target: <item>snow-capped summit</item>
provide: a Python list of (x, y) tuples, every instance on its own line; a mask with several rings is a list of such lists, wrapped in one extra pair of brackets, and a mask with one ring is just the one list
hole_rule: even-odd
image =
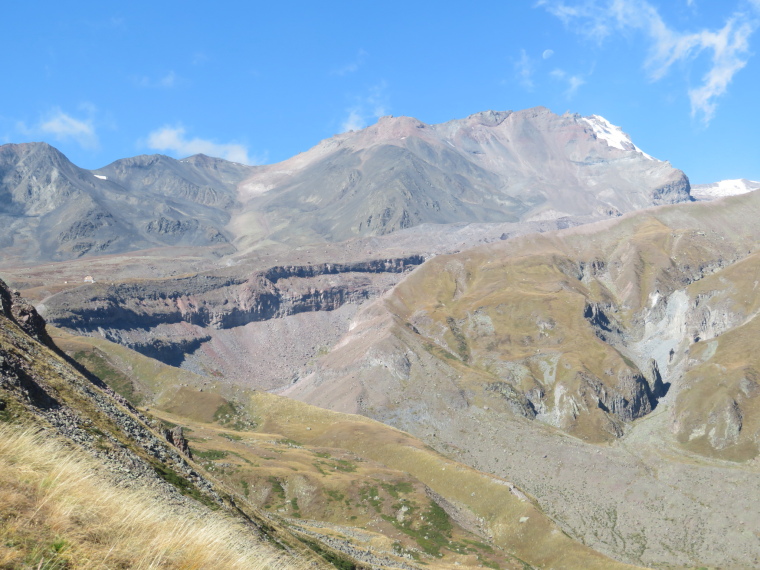
[(644, 152), (633, 143), (628, 135), (619, 127), (612, 124), (606, 119), (598, 115), (592, 115), (589, 117), (584, 117), (580, 119), (591, 127), (598, 138), (603, 140), (611, 147), (629, 151), (637, 151), (650, 160), (656, 160), (651, 156)]
[(743, 194), (760, 189), (760, 182), (743, 179), (730, 179), (708, 184), (692, 185), (692, 196), (698, 200), (711, 200), (722, 197)]

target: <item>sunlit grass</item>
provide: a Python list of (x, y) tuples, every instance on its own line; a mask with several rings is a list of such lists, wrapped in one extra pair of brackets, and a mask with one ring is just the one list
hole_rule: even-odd
[(196, 511), (180, 504), (172, 505), (155, 490), (118, 488), (95, 470), (94, 463), (83, 455), (66, 447), (45, 433), (33, 433), (7, 424), (0, 428), (0, 568), (80, 569), (91, 568), (173, 568), (186, 570), (210, 568), (241, 569), (264, 569), (297, 568), (305, 566), (297, 560), (283, 556), (239, 523), (223, 515), (200, 508)]

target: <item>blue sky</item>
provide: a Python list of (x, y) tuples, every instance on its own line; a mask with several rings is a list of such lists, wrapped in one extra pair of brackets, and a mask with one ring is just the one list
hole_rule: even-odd
[(339, 132), (372, 124), (380, 115), (410, 115), (430, 124), (490, 109), (515, 110), (542, 105), (557, 113), (599, 114), (623, 128), (644, 151), (685, 171), (694, 183), (744, 177), (760, 181), (760, 61), (760, 0), (517, 0), (485, 1), (449, 8), (446, 3), (422, 1), (282, 2), (154, 2), (12, 2), (4, 6), (0, 30), (5, 48), (0, 105), (0, 143), (46, 140), (84, 168), (97, 168), (121, 157), (160, 152), (178, 158), (199, 152), (253, 164), (281, 161)]

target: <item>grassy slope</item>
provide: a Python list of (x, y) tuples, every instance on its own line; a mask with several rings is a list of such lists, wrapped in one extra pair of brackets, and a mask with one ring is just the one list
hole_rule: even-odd
[[(553, 424), (576, 436), (592, 441), (610, 440), (616, 431), (617, 420), (596, 405), (596, 396), (583, 381), (586, 376), (599, 380), (606, 390), (616, 390), (621, 378), (647, 374), (645, 359), (636, 359), (601, 339), (583, 313), (590, 304), (603, 307), (610, 319), (609, 328), (629, 330), (649, 307), (656, 292), (661, 298), (701, 277), (705, 268), (738, 259), (756, 246), (758, 234), (753, 221), (746, 224), (749, 234), (713, 230), (732, 213), (735, 221), (752, 218), (760, 199), (748, 204), (739, 201), (719, 211), (718, 222), (702, 223), (712, 211), (703, 205), (687, 209), (665, 208), (627, 218), (615, 224), (563, 233), (519, 238), (512, 242), (476, 248), (465, 253), (433, 259), (398, 286), (387, 303), (400, 325), (394, 333), (412, 351), (429, 353), (457, 371), (460, 386), (476, 394), (506, 378), (518, 392), (541, 391), (547, 408), (561, 410)], [(755, 261), (705, 279), (704, 290), (752, 287)], [(750, 347), (734, 339), (752, 337), (746, 333), (737, 332), (724, 338), (723, 347), (730, 342), (735, 346), (731, 362), (744, 362), (739, 356), (754, 354)], [(699, 284), (689, 288), (693, 298), (700, 290)], [(572, 407), (566, 405), (568, 394), (576, 400)], [(727, 284), (724, 274), (734, 275)], [(425, 382), (422, 376), (411, 381)]]
[(506, 482), (446, 458), (405, 433), (364, 417), (337, 413), (269, 394), (257, 393), (252, 398), (250, 406), (262, 423), (262, 428), (308, 444), (346, 449), (400, 471), (405, 471), (453, 503), (464, 506), (485, 522), (494, 543), (533, 566), (601, 568), (629, 567), (610, 560), (564, 535), (530, 500), (523, 500), (511, 492)]
[(181, 568), (276, 569), (307, 567), (307, 563), (285, 557), (251, 535), (250, 530), (217, 513), (191, 514), (177, 507), (167, 508), (164, 497), (154, 490), (117, 487), (99, 474), (97, 463), (45, 434), (8, 424), (0, 426), (0, 502), (3, 506), (3, 523), (0, 527), (0, 568), (84, 569), (89, 568)]
[(760, 353), (757, 349), (757, 340), (760, 333), (760, 289), (757, 284), (760, 273), (760, 254), (753, 254), (723, 271), (694, 284), (689, 289), (690, 295), (701, 303), (707, 323), (720, 327), (724, 314), (731, 314), (738, 325), (715, 337), (695, 342), (690, 351), (691, 365), (684, 377), (684, 386), (678, 396), (675, 407), (677, 435), (680, 441), (686, 448), (701, 454), (736, 461), (743, 461), (757, 456), (760, 430)]
[[(133, 438), (155, 437), (156, 445), (169, 447), (140, 418), (79, 375), (65, 360), (26, 334), (12, 321), (0, 313), (0, 355), (3, 361), (0, 382), (0, 512), (0, 559), (3, 568), (145, 568), (160, 565), (169, 568), (217, 568), (215, 558), (230, 568), (263, 568), (300, 567), (301, 561), (293, 556), (284, 562), (261, 537), (256, 536), (234, 509), (223, 508), (178, 472), (168, 452), (159, 460)], [(124, 461), (123, 469), (126, 474), (148, 472), (155, 477), (116, 485), (113, 471), (98, 460), (106, 457)], [(59, 430), (95, 452), (96, 457), (86, 455), (62, 435), (59, 439), (45, 418), (53, 412)], [(199, 501), (187, 500), (160, 483), (153, 470), (185, 495)], [(281, 529), (270, 527), (271, 535), (282, 537)], [(129, 425), (132, 431), (122, 430), (122, 424)]]
[(237, 501), (246, 501), (286, 521), (296, 529), (302, 528), (351, 542), (360, 549), (370, 546), (373, 552), (391, 558), (404, 553), (423, 562), (464, 567), (484, 565), (495, 568), (522, 568), (522, 564), (498, 547), (489, 546), (476, 527), (468, 531), (454, 521), (427, 495), (425, 486), (411, 475), (340, 447), (308, 445), (285, 437), (279, 433), (269, 433), (265, 425), (255, 432), (226, 430), (218, 425), (202, 423), (153, 409), (154, 414), (165, 421), (180, 425), (189, 430), (188, 437), (196, 462), (237, 492)]
[[(386, 519), (395, 513), (393, 496), (383, 489), (381, 481), (388, 485), (410, 483), (414, 490), (412, 501), (419, 508), (430, 508), (422, 496), (425, 485), (462, 510), (471, 520), (480, 520), (496, 553), (471, 545), (482, 540), (453, 524), (454, 549), (439, 541), (447, 563), (497, 562), (501, 567), (510, 567), (519, 560), (534, 566), (601, 568), (628, 567), (610, 560), (564, 535), (529, 499), (524, 500), (512, 493), (507, 483), (447, 459), (403, 432), (361, 416), (340, 414), (265, 393), (227, 394), (241, 419), (249, 414), (257, 426), (255, 433), (231, 430), (232, 425), (206, 424), (212, 406), (199, 413), (204, 404), (191, 404), (192, 395), (200, 402), (208, 401), (207, 385), (201, 393), (196, 383), (207, 380), (167, 366), (107, 341), (78, 337), (68, 338), (61, 345), (76, 353), (84, 352), (84, 345), (97, 346), (115, 373), (127, 374), (146, 394), (146, 402), (157, 416), (191, 428), (191, 446), (201, 452), (197, 459), (204, 462), (244, 498), (246, 481), (251, 502), (290, 518), (311, 518), (361, 529), (363, 522), (376, 536), (377, 544), (400, 543), (402, 549), (422, 553), (436, 551), (436, 546), (417, 532), (421, 527), (413, 525), (405, 532)], [(195, 410), (190, 419), (165, 412), (175, 400), (171, 392), (182, 392), (188, 409)], [(375, 500), (365, 490), (377, 486), (380, 511), (366, 506)], [(457, 554), (456, 546), (470, 545), (472, 552)], [(338, 508), (336, 497), (341, 496), (352, 505)], [(304, 499), (298, 488), (316, 497), (314, 501)], [(51, 331), (57, 342), (61, 342), (61, 332)], [(149, 385), (159, 396), (148, 398)], [(293, 508), (292, 498), (297, 498), (298, 509)]]

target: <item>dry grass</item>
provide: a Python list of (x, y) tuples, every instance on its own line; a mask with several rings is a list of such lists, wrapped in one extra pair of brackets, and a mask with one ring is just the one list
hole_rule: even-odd
[(240, 524), (220, 514), (195, 512), (185, 507), (171, 506), (154, 491), (118, 488), (96, 473), (90, 460), (66, 448), (43, 432), (35, 434), (15, 426), (0, 426), (0, 568), (71, 569), (100, 568), (255, 569), (306, 568), (305, 563), (285, 557), (258, 539)]
[[(444, 457), (406, 433), (362, 416), (338, 413), (272, 394), (257, 392), (251, 398), (250, 408), (258, 414), (261, 432), (276, 434), (313, 446), (341, 448), (409, 475), (440, 495), (470, 512), (482, 522), (492, 536), (490, 542), (509, 553), (513, 558), (535, 567), (600, 569), (609, 570), (634, 567), (610, 559), (565, 535), (533, 502), (520, 500), (503, 481)], [(527, 522), (519, 522), (524, 517), (528, 517)]]

